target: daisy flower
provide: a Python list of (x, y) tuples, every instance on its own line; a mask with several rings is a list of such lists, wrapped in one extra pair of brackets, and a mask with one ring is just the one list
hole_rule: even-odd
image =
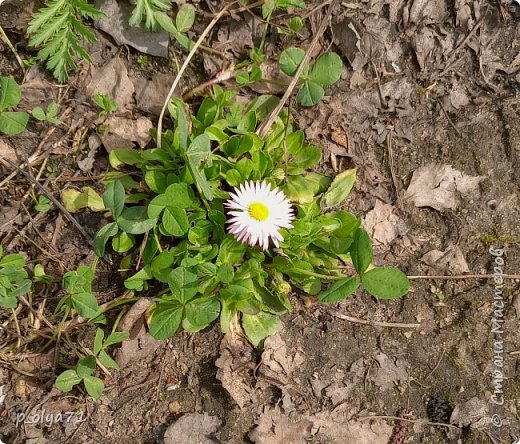
[(271, 189), (271, 186), (264, 181), (247, 181), (230, 193), (231, 198), (224, 203), (230, 216), (228, 230), (239, 242), (248, 243), (252, 248), (257, 244), (265, 251), (268, 247), (270, 237), (275, 246), (279, 247), (279, 242), (283, 241), (283, 236), (279, 233), (280, 228), (293, 228), (291, 223), (294, 218), (294, 211), (284, 193), (277, 188)]

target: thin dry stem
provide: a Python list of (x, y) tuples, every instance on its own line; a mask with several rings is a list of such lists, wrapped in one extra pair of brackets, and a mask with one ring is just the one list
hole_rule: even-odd
[(197, 50), (208, 34), (215, 25), (234, 2), (224, 7), (213, 19), (208, 25), (200, 36), (191, 50), (177, 74), (172, 85), (161, 110), (157, 128), (157, 146), (161, 147), (162, 131), (162, 123), (168, 104), (174, 93), (183, 74)]

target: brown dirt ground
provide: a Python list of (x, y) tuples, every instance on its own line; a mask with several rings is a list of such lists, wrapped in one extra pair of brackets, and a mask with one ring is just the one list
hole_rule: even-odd
[[(1, 353), (0, 382), (6, 396), (0, 407), (0, 439), (7, 443), (162, 443), (168, 426), (190, 412), (206, 413), (222, 421), (215, 435), (203, 442), (248, 443), (255, 425), (277, 408), (293, 422), (336, 415), (338, 432), (348, 422), (369, 422), (360, 418), (369, 414), (411, 419), (372, 421), (373, 428), (391, 427), (386, 438), (351, 441), (346, 436), (313, 429), (312, 436), (291, 441), (281, 425), (254, 442), (270, 444), (297, 442), (361, 444), (365, 442), (412, 443), (512, 443), (520, 438), (520, 337), (518, 304), (515, 312), (513, 301), (520, 289), (520, 280), (508, 280), (505, 289), (505, 361), (504, 406), (492, 405), (493, 337), (491, 330), (494, 287), (491, 279), (424, 280), (413, 280), (413, 290), (400, 301), (377, 301), (361, 292), (336, 306), (320, 305), (293, 294), (294, 312), (284, 317), (281, 339), (291, 360), (298, 351), (301, 359), (288, 372), (269, 373), (259, 350), (247, 355), (245, 371), (236, 368), (236, 377), (252, 390), (241, 409), (217, 377), (222, 335), (216, 325), (196, 335), (180, 334), (165, 343), (143, 342), (146, 353), (105, 379), (107, 390), (97, 403), (79, 391), (64, 395), (52, 388), (53, 348), (47, 355), (28, 351), (9, 358)], [(379, 201), (393, 206), (404, 228), (393, 241), (376, 249), (376, 264), (397, 265), (409, 275), (453, 274), (449, 268), (437, 269), (420, 261), (425, 253), (458, 245), (472, 274), (494, 272), (489, 246), (504, 247), (506, 274), (520, 272), (520, 101), (518, 97), (520, 37), (520, 7), (515, 2), (453, 1), (378, 1), (345, 3), (336, 10), (323, 46), (332, 40), (334, 49), (343, 54), (347, 68), (344, 76), (317, 108), (296, 111), (301, 128), (332, 157), (322, 166), (330, 172), (356, 166), (359, 179), (347, 208), (363, 216)], [(30, 263), (42, 262), (55, 277), (93, 257), (83, 240), (53, 212), (31, 223), (25, 212), (14, 225), (30, 239), (13, 230), (0, 232), (0, 241), (9, 250), (26, 252)], [(461, 199), (457, 209), (440, 212), (401, 200), (415, 170), (432, 162), (450, 165), (470, 176), (486, 176), (473, 199)], [(476, 397), (487, 407), (484, 416), (499, 415), (505, 423), (500, 427), (470, 419), (459, 435), (456, 430), (415, 420), (427, 420), (426, 402), (433, 393), (443, 397), (454, 407)], [(74, 176), (83, 147), (73, 147), (74, 133), (61, 128), (47, 139), (47, 144), (58, 143), (48, 162), (64, 177)], [(61, 423), (46, 427), (36, 424), (15, 425), (17, 412), (35, 413), (84, 412), (84, 423)], [(28, 185), (19, 177), (0, 191), (0, 212), (11, 219), (21, 211), (18, 204)], [(100, 301), (108, 301), (122, 291), (119, 277), (103, 264), (97, 294)], [(29, 155), (46, 132), (44, 127), (32, 124), (26, 136), (9, 139)], [(335, 316), (337, 312), (378, 322), (421, 323), (418, 329), (381, 327), (346, 321)], [(4, 75), (17, 73), (10, 51), (0, 46), (0, 70)], [(91, 234), (101, 225), (102, 217), (87, 212), (77, 216)], [(51, 306), (61, 296), (57, 284), (43, 294), (34, 294), (35, 303), (46, 297)], [(94, 331), (85, 328), (72, 335), (76, 342), (89, 345)], [(77, 104), (86, 100), (78, 88), (70, 97), (74, 113), (88, 112)], [(354, 46), (350, 22), (360, 35), (365, 62), (354, 59), (361, 52)], [(106, 156), (98, 154), (93, 175), (106, 169)], [(140, 71), (133, 55), (127, 66), (137, 76)], [(65, 184), (55, 180), (49, 184), (56, 193)], [(13, 40), (22, 39), (18, 30), (7, 32)], [(193, 442), (188, 435), (174, 442)], [(98, 187), (94, 180), (81, 184)], [(443, 297), (431, 290), (434, 284)]]

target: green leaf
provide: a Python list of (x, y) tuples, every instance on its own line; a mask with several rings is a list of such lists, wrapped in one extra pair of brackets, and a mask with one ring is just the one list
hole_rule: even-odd
[(326, 205), (329, 208), (336, 206), (342, 203), (349, 195), (355, 183), (356, 179), (356, 169), (351, 169), (343, 172), (336, 176), (333, 181), (331, 185), (325, 194), (324, 197)]
[(114, 251), (120, 253), (124, 253), (128, 251), (135, 245), (136, 241), (134, 236), (125, 232), (120, 232), (113, 237), (111, 244)]
[(2, 76), (0, 79), (0, 111), (13, 108), (17, 106), (21, 99), (21, 91), (19, 85), (12, 78)]
[(104, 348), (120, 343), (124, 341), (129, 338), (129, 333), (127, 332), (121, 332), (115, 331), (110, 334), (105, 341), (103, 345)]
[(310, 80), (322, 86), (328, 86), (333, 84), (339, 80), (343, 71), (343, 63), (340, 56), (333, 52), (326, 52), (318, 57), (310, 71)]
[(52, 283), (53, 279), (51, 276), (46, 274), (44, 268), (41, 264), (37, 264), (34, 266), (33, 273), (33, 280), (36, 282), (42, 282), (40, 283), (48, 284)]
[(284, 50), (281, 54), (279, 60), (279, 67), (286, 75), (290, 76), (294, 76), (297, 70), (305, 55), (305, 51), (300, 48), (292, 47)]
[(86, 390), (89, 395), (96, 400), (100, 398), (105, 388), (104, 384), (102, 380), (96, 377), (92, 376), (87, 376), (83, 378), (83, 382)]
[(118, 365), (106, 352), (102, 350), (99, 354), (98, 358), (101, 364), (107, 368), (110, 369), (116, 369), (114, 370), (120, 369)]
[(298, 92), (297, 97), (298, 102), (303, 106), (313, 106), (319, 103), (324, 94), (324, 89), (318, 84), (310, 80), (308, 80), (301, 86)]
[(45, 121), (47, 118), (46, 114), (42, 108), (38, 106), (34, 108), (31, 113), (33, 117), (40, 121)]
[(140, 152), (136, 150), (130, 149), (115, 149), (109, 152), (109, 162), (113, 169), (117, 169), (123, 165), (134, 165), (142, 163), (143, 160)]
[(95, 254), (99, 257), (103, 257), (105, 253), (105, 249), (106, 243), (110, 237), (115, 236), (118, 232), (118, 227), (116, 222), (111, 222), (100, 229), (96, 234), (94, 238), (94, 243), (93, 247)]
[(144, 289), (146, 281), (150, 280), (153, 276), (149, 266), (145, 266), (144, 268), (140, 270), (132, 276), (126, 279), (124, 283), (125, 288), (132, 290), (141, 291)]
[(95, 371), (96, 365), (96, 361), (94, 355), (90, 355), (84, 357), (80, 359), (77, 365), (76, 370), (77, 375), (82, 378), (89, 376)]
[(155, 170), (150, 170), (145, 172), (144, 178), (146, 183), (151, 190), (156, 193), (160, 194), (164, 192), (166, 188), (166, 176), (163, 172)]
[(172, 270), (168, 277), (168, 284), (173, 295), (183, 304), (187, 303), (190, 300), (197, 294), (198, 290), (196, 283), (197, 281), (197, 275), (184, 267), (179, 267), (173, 270)]
[(193, 300), (186, 304), (185, 309), (185, 316), (189, 323), (191, 332), (199, 331), (207, 326), (216, 319), (217, 319), (220, 313), (220, 303), (216, 298), (202, 297)]
[(71, 294), (71, 300), (74, 307), (80, 316), (86, 319), (92, 319), (97, 315), (99, 310), (99, 306), (95, 297), (92, 293), (88, 292), (77, 293)]
[(44, 213), (48, 211), (49, 211), (52, 206), (50, 199), (43, 195), (38, 196), (38, 201), (34, 208), (35, 208), (36, 211)]
[(232, 266), (228, 263), (224, 263), (218, 268), (217, 275), (221, 283), (228, 284), (233, 280), (234, 276), (234, 271)]
[(304, 176), (300, 175), (296, 176), (289, 176), (287, 179), (287, 185), (283, 187), (286, 195), (289, 199), (303, 205), (312, 203), (314, 200), (314, 196), (318, 194), (330, 183), (330, 179), (328, 177), (315, 173), (309, 173)]
[(241, 261), (243, 257), (247, 247), (243, 244), (235, 240), (234, 236), (227, 235), (221, 243), (216, 263), (218, 265), (226, 263), (231, 265), (235, 265)]
[(190, 172), (198, 187), (201, 191), (205, 198), (209, 201), (213, 200), (214, 193), (206, 179), (199, 169), (199, 166), (204, 159), (209, 158), (210, 154), (210, 140), (207, 134), (201, 134), (194, 139), (188, 148), (186, 152), (187, 159)]
[(181, 208), (171, 206), (165, 209), (163, 214), (162, 221), (163, 226), (166, 233), (172, 236), (181, 237), (188, 231), (189, 227), (189, 221), (185, 210)]
[(93, 211), (104, 211), (105, 207), (101, 196), (96, 191), (89, 187), (84, 187), (82, 192), (74, 189), (67, 189), (62, 192), (62, 200), (65, 207), (69, 212), (73, 213), (85, 208), (89, 208)]
[(20, 254), (16, 253), (12, 253), (12, 254), (5, 255), (4, 257), (0, 259), (0, 268), (11, 267), (16, 269), (20, 269), (24, 267), (25, 265), (25, 257)]
[(190, 4), (185, 4), (179, 8), (176, 18), (176, 27), (179, 32), (184, 33), (191, 29), (194, 23), (195, 19), (195, 7)]
[(117, 219), (117, 223), (120, 229), (125, 232), (131, 234), (142, 234), (152, 229), (157, 223), (157, 218), (148, 218), (147, 213), (147, 207), (136, 206), (129, 208), (125, 208), (121, 214)]
[(318, 295), (318, 299), (323, 302), (334, 303), (342, 300), (346, 298), (356, 291), (360, 284), (360, 280), (358, 276), (352, 277), (337, 281), (329, 287), (329, 288)]
[(299, 32), (303, 27), (304, 25), (304, 21), (302, 17), (298, 16), (294, 16), (288, 21), (288, 25), (291, 30), (295, 32)]
[(117, 219), (121, 214), (124, 208), (125, 198), (125, 190), (122, 184), (119, 180), (116, 180), (110, 183), (109, 183), (103, 196), (104, 207), (111, 210), (113, 219)]
[(96, 331), (93, 348), (93, 352), (96, 356), (102, 349), (104, 336), (104, 333), (102, 329), (98, 328)]
[(56, 379), (54, 385), (56, 388), (63, 392), (68, 392), (72, 390), (73, 386), (78, 384), (81, 382), (82, 378), (78, 376), (75, 370), (69, 369), (61, 373)]
[(405, 295), (409, 291), (410, 285), (408, 278), (402, 271), (392, 267), (379, 267), (368, 271), (361, 277), (363, 286), (368, 293), (380, 299), (397, 299)]
[(29, 114), (25, 112), (20, 112), (4, 111), (0, 113), (0, 131), (7, 135), (12, 136), (16, 135), (24, 131), (27, 125), (29, 117)]
[(256, 347), (261, 347), (266, 338), (277, 333), (281, 327), (281, 322), (278, 316), (263, 312), (254, 315), (242, 314), (242, 325), (246, 335), (252, 344)]
[(373, 254), (372, 253), (372, 243), (369, 237), (367, 232), (362, 228), (358, 228), (354, 233), (353, 242), (349, 249), (352, 261), (356, 271), (360, 274), (364, 273), (370, 265), (372, 261)]
[(166, 339), (174, 335), (178, 330), (181, 324), (183, 316), (183, 306), (179, 304), (163, 303), (158, 303), (152, 311), (151, 320), (149, 325), (150, 333), (155, 339)]

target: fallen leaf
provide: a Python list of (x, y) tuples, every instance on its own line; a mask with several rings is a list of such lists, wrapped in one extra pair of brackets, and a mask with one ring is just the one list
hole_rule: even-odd
[(281, 413), (281, 409), (277, 406), (273, 409), (265, 408), (264, 411), (257, 420), (257, 426), (248, 434), (251, 441), (257, 444), (305, 444), (311, 433), (313, 423), (307, 419), (292, 420), (287, 416)]
[(277, 374), (284, 374), (290, 377), (294, 370), (300, 367), (305, 361), (303, 354), (299, 349), (289, 349), (279, 333), (267, 338), (264, 342), (264, 350), (262, 354), (262, 364), (260, 370), (268, 368)]
[(87, 208), (93, 211), (104, 211), (105, 209), (103, 201), (100, 195), (96, 191), (89, 187), (84, 187), (82, 191), (70, 188), (63, 191), (62, 194), (62, 200), (65, 207), (69, 212), (74, 213), (82, 209)]
[(254, 350), (249, 343), (244, 342), (237, 338), (232, 338), (230, 334), (226, 334), (220, 345), (220, 356), (215, 362), (215, 366), (218, 368), (216, 376), (221, 382), (223, 387), (230, 395), (237, 404), (241, 408), (251, 403), (254, 393), (253, 373), (255, 366)]
[(155, 339), (148, 332), (146, 328), (145, 313), (153, 303), (152, 299), (148, 298), (142, 298), (137, 301), (123, 317), (117, 330), (129, 333), (129, 338), (121, 343), (120, 347), (116, 352), (115, 359), (119, 366), (123, 368), (130, 362), (135, 361), (143, 361), (146, 357), (150, 355), (161, 345), (162, 341)]
[(115, 0), (96, 0), (96, 7), (105, 15), (95, 23), (97, 27), (111, 36), (119, 46), (126, 45), (132, 46), (140, 52), (152, 55), (152, 56), (167, 57), (168, 55), (169, 34), (162, 29), (156, 32), (150, 32), (141, 27), (135, 27), (128, 24), (134, 6), (127, 2), (119, 2)]
[(418, 207), (430, 207), (440, 211), (447, 209), (455, 210), (460, 204), (462, 199), (467, 199), (478, 195), (478, 187), (481, 181), (486, 178), (483, 176), (468, 176), (449, 165), (430, 163), (414, 171), (410, 184), (405, 194), (404, 198), (412, 202)]
[(139, 110), (153, 114), (158, 116), (159, 115), (164, 104), (165, 99), (168, 95), (171, 84), (173, 80), (172, 76), (162, 73), (155, 73), (151, 80), (149, 80), (142, 78), (135, 78), (133, 81), (135, 92), (136, 105)]
[(81, 171), (85, 172), (89, 172), (93, 168), (95, 160), (95, 156), (98, 149), (102, 143), (100, 137), (96, 133), (92, 133), (88, 139), (88, 144), (89, 150), (87, 154), (83, 159), (78, 161), (77, 164)]
[(468, 273), (470, 272), (470, 270), (463, 254), (459, 246), (455, 245), (450, 245), (444, 252), (437, 250), (433, 250), (422, 256), (421, 261), (435, 269), (438, 273), (453, 275)]
[(4, 140), (0, 140), (0, 158), (3, 158), (9, 160), (14, 163), (18, 163), (18, 160), (15, 149), (8, 143)]
[(384, 203), (377, 199), (374, 208), (367, 213), (363, 222), (364, 227), (370, 235), (374, 245), (389, 245), (397, 236), (406, 234), (408, 229), (404, 221), (399, 218), (394, 212), (395, 208), (391, 205)]
[(391, 389), (394, 385), (394, 383), (408, 381), (409, 377), (407, 370), (408, 364), (404, 361), (400, 359), (391, 358), (384, 353), (380, 353), (374, 357), (378, 364), (375, 374), (371, 378), (375, 384), (383, 390)]
[(218, 441), (211, 437), (219, 428), (222, 422), (217, 416), (211, 416), (206, 413), (189, 413), (184, 415), (171, 425), (167, 429), (164, 436), (164, 444), (216, 444)]
[(151, 120), (145, 117), (133, 118), (110, 116), (104, 121), (107, 126), (107, 130), (99, 135), (107, 152), (109, 152), (114, 149), (123, 148), (134, 148), (134, 141), (140, 148), (144, 148), (151, 139), (150, 130), (153, 126)]
[(488, 417), (489, 406), (488, 402), (477, 397), (473, 397), (467, 401), (456, 405), (453, 411), (449, 422), (459, 427), (473, 426), (483, 418)]
[(449, 15), (446, 0), (414, 0), (409, 11), (409, 22), (412, 23), (425, 25), (444, 22)]
[(87, 94), (92, 97), (98, 94), (107, 94), (114, 101), (115, 101), (120, 109), (124, 108), (133, 103), (134, 87), (128, 76), (127, 68), (124, 63), (119, 57), (115, 57), (106, 64), (100, 68), (92, 67), (92, 77), (86, 89)]

